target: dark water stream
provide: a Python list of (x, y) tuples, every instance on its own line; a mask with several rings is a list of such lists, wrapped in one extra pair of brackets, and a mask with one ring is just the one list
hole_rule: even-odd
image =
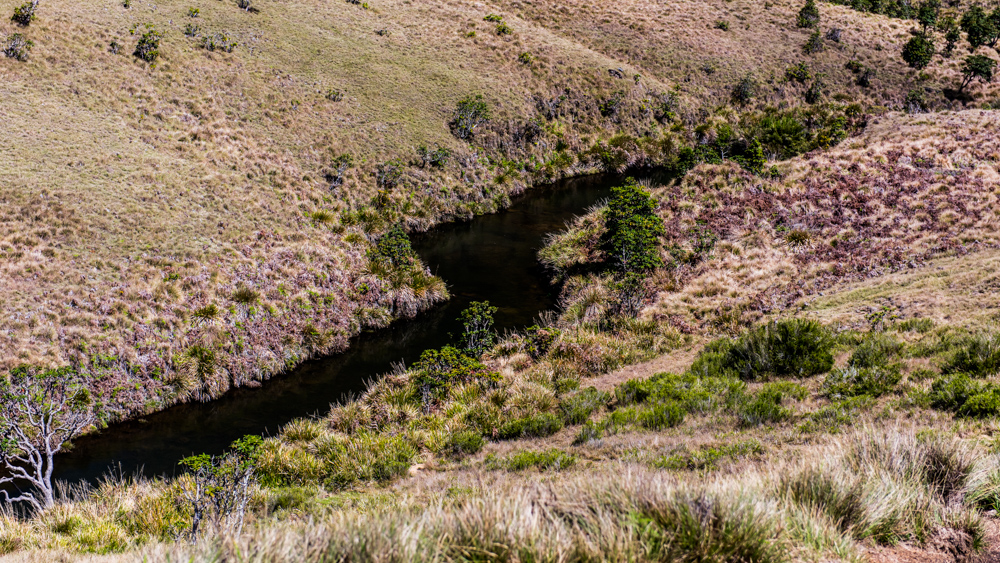
[(563, 180), (549, 187), (532, 190), (502, 213), (478, 217), (469, 222), (446, 225), (413, 239), (415, 249), (433, 272), (444, 279), (454, 297), (447, 303), (411, 321), (353, 339), (346, 353), (309, 362), (254, 389), (238, 389), (211, 403), (180, 405), (137, 421), (116, 425), (96, 435), (78, 440), (74, 449), (57, 460), (55, 479), (75, 482), (83, 480), (93, 482), (112, 469), (129, 474), (140, 472), (148, 476), (174, 475), (178, 459), (197, 453), (220, 453), (234, 440), (248, 434), (274, 434), (291, 419), (325, 412), (346, 394), (363, 392), (367, 382), (390, 369), (394, 362), (413, 362), (425, 349), (441, 347), (462, 330), (456, 319), (471, 301), (488, 300), (499, 309), (495, 321), (500, 332), (532, 325), (539, 314), (554, 307), (556, 295), (535, 257), (547, 234), (562, 229), (567, 221), (608, 196), (619, 177), (605, 175)]

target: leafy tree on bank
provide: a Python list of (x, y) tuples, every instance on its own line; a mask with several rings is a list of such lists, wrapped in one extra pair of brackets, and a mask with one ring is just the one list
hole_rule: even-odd
[(606, 216), (606, 232), (604, 236), (603, 245), (615, 268), (622, 273), (650, 271), (662, 265), (662, 260), (659, 253), (660, 238), (664, 233), (663, 222), (656, 213), (656, 203), (648, 191), (631, 177), (623, 185), (613, 189)]
[(11, 371), (6, 379), (0, 379), (0, 473), (0, 484), (27, 484), (31, 488), (13, 497), (7, 490), (0, 491), (7, 503), (25, 502), (38, 512), (51, 508), (54, 503), (54, 488), (52, 480), (55, 456), (64, 449), (65, 445), (95, 424), (96, 418), (91, 396), (82, 378), (75, 369), (68, 367), (44, 370), (20, 366)]
[(904, 47), (902, 53), (903, 60), (911, 67), (919, 70), (925, 68), (931, 61), (935, 53), (935, 47), (933, 41), (927, 36), (922, 33), (911, 38)]
[(928, 29), (934, 27), (937, 23), (940, 6), (939, 0), (926, 0), (919, 5), (917, 16), (917, 21), (921, 24), (923, 33), (926, 36)]
[(991, 43), (995, 44), (998, 31), (997, 24), (993, 21), (992, 14), (988, 15), (982, 7), (978, 5), (973, 5), (963, 16), (960, 22), (961, 29), (967, 34), (967, 38), (970, 45), (970, 51), (974, 51), (981, 46)]
[(992, 82), (994, 69), (998, 63), (989, 57), (981, 55), (973, 55), (966, 58), (962, 68), (963, 80), (959, 89), (960, 93), (976, 78), (983, 82)]

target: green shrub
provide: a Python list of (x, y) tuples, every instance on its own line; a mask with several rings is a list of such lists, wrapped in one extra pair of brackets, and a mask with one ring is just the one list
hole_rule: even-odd
[(648, 191), (630, 177), (624, 185), (613, 188), (612, 193), (605, 216), (606, 232), (602, 239), (602, 245), (613, 261), (616, 268), (622, 272), (646, 272), (661, 266), (662, 262), (659, 252), (660, 238), (664, 231), (662, 221), (656, 213), (656, 203)]
[(806, 0), (806, 2), (799, 12), (797, 18), (797, 25), (801, 28), (814, 28), (818, 26), (820, 19), (820, 13), (814, 0)]
[(889, 334), (883, 333), (869, 333), (855, 349), (849, 360), (849, 365), (859, 368), (887, 368), (893, 365), (893, 361), (904, 351), (904, 345)]
[(638, 412), (637, 422), (641, 427), (652, 430), (660, 430), (678, 426), (683, 423), (684, 417), (684, 410), (679, 404), (672, 402), (666, 402), (653, 405)]
[(525, 332), (526, 346), (525, 350), (532, 358), (537, 360), (546, 354), (562, 332), (558, 328), (542, 327), (535, 325), (527, 328)]
[(925, 68), (931, 61), (935, 53), (935, 47), (932, 39), (922, 34), (913, 37), (907, 42), (902, 51), (902, 59), (911, 67), (919, 70)]
[(731, 89), (730, 96), (733, 103), (741, 106), (746, 105), (754, 99), (757, 95), (758, 85), (752, 74), (748, 73), (739, 80)]
[(7, 58), (11, 58), (23, 62), (28, 60), (30, 52), (34, 45), (32, 41), (26, 39), (21, 33), (15, 33), (8, 37), (3, 49), (3, 53)]
[(972, 395), (956, 412), (957, 417), (974, 418), (986, 418), (997, 417), (1000, 413), (1000, 390), (994, 386), (989, 386), (983, 392)]
[(618, 386), (615, 391), (615, 398), (618, 406), (647, 403), (677, 403), (687, 412), (707, 413), (727, 404), (732, 398), (744, 392), (745, 384), (729, 376), (708, 376), (700, 377), (692, 373), (681, 375), (666, 373), (659, 373), (646, 380), (630, 380)]
[(511, 439), (541, 437), (547, 437), (557, 432), (563, 428), (563, 421), (557, 416), (550, 413), (540, 413), (513, 420), (503, 425), (499, 431), (499, 438), (504, 439)]
[(416, 372), (414, 381), (427, 395), (444, 393), (455, 384), (473, 381), (477, 381), (491, 386), (500, 380), (500, 375), (490, 370), (478, 360), (463, 353), (463, 351), (451, 346), (446, 346), (438, 350), (425, 350), (413, 367)]
[(588, 387), (563, 399), (559, 405), (560, 413), (564, 422), (569, 425), (581, 424), (587, 421), (592, 414), (606, 404), (610, 397), (606, 392), (599, 391), (593, 387)]
[(521, 471), (532, 468), (542, 471), (553, 470), (558, 471), (567, 469), (575, 465), (577, 461), (577, 457), (554, 448), (546, 451), (523, 451), (505, 458), (500, 458), (491, 453), (485, 461), (486, 468), (494, 470)]
[(461, 339), (461, 345), (466, 353), (474, 357), (479, 357), (494, 346), (496, 339), (496, 334), (494, 330), (494, 316), (498, 309), (491, 306), (487, 300), (483, 302), (472, 302), (461, 314), (459, 319), (462, 323), (464, 329)]
[(134, 56), (146, 62), (153, 63), (159, 58), (159, 45), (162, 38), (163, 34), (155, 30), (151, 24), (146, 24), (146, 32), (141, 35), (134, 51)]
[(715, 28), (724, 31), (729, 31), (730, 27), (730, 25), (728, 21), (724, 20), (717, 20), (715, 23)]
[(805, 62), (799, 62), (799, 63), (786, 69), (785, 75), (787, 79), (791, 81), (793, 80), (802, 83), (804, 83), (812, 77), (809, 67)]
[(954, 373), (965, 373), (975, 377), (982, 377), (1000, 372), (1000, 335), (992, 335), (984, 333), (979, 333), (964, 339), (959, 348), (943, 367), (942, 371), (947, 374)]
[(375, 246), (367, 253), (370, 261), (382, 263), (394, 268), (412, 266), (417, 260), (416, 254), (412, 247), (408, 234), (398, 223), (377, 239)]
[(747, 427), (758, 426), (764, 424), (781, 422), (791, 417), (792, 411), (782, 405), (787, 394), (780, 389), (766, 384), (762, 389), (751, 395), (747, 396), (736, 405), (735, 413), (741, 425)]
[(466, 430), (451, 434), (445, 446), (445, 453), (451, 456), (459, 458), (477, 453), (482, 450), (485, 444), (485, 440), (479, 432), (471, 431)]
[(491, 115), (490, 108), (484, 100), (482, 95), (476, 95), (467, 97), (458, 102), (453, 118), (449, 125), (453, 134), (458, 138), (464, 140), (472, 138), (477, 127), (489, 121)]
[(833, 367), (832, 349), (834, 342), (827, 329), (815, 321), (800, 319), (779, 321), (759, 326), (740, 337), (730, 346), (724, 362), (725, 369), (733, 371), (743, 380), (756, 380), (770, 375), (806, 377), (826, 372)]
[(949, 376), (943, 376), (933, 381), (930, 393), (930, 404), (935, 408), (954, 412), (959, 410), (972, 396), (981, 393), (982, 387), (979, 383), (972, 380), (968, 375), (960, 374)]
[(491, 13), (484, 17), (484, 21), (490, 22), (493, 23), (499, 23), (503, 21), (503, 17), (499, 15)]
[(978, 78), (982, 82), (991, 83), (993, 78), (993, 73), (997, 63), (994, 59), (984, 55), (973, 55), (966, 58), (961, 69), (963, 77), (959, 92), (963, 91), (973, 80)]
[(508, 24), (504, 21), (502, 21), (496, 25), (495, 31), (496, 35), (500, 36), (504, 36), (513, 34), (513, 28)]
[(824, 391), (830, 398), (835, 400), (846, 397), (854, 397), (864, 395), (878, 397), (893, 391), (901, 378), (899, 370), (882, 367), (859, 367), (851, 365), (842, 369), (836, 369), (829, 374), (823, 384)]
[(32, 0), (15, 8), (11, 21), (21, 26), (27, 26), (36, 19), (36, 11), (38, 3), (38, 0)]
[(418, 157), (423, 167), (430, 166), (436, 168), (443, 168), (451, 157), (451, 150), (446, 147), (438, 145), (433, 150), (424, 145), (420, 145), (417, 149)]
[(810, 36), (803, 48), (803, 52), (808, 55), (814, 54), (822, 51), (824, 47), (823, 37), (817, 28)]

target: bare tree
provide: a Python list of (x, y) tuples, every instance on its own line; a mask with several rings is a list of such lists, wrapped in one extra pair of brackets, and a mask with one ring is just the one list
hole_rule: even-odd
[(24, 483), (29, 490), (20, 491), (15, 497), (7, 490), (0, 491), (7, 503), (26, 502), (39, 512), (50, 507), (54, 504), (54, 490), (52, 480), (55, 455), (64, 449), (66, 444), (94, 424), (96, 419), (88, 390), (75, 369), (67, 367), (57, 369), (41, 370), (22, 366), (11, 371), (6, 380), (0, 379), (0, 470), (4, 471), (0, 479), (0, 485)]

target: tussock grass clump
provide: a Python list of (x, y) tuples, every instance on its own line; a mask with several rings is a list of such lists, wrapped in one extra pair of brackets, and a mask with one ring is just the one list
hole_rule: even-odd
[(666, 454), (654, 459), (651, 463), (654, 467), (665, 469), (703, 471), (710, 471), (718, 468), (721, 462), (757, 458), (764, 454), (766, 448), (757, 440), (752, 438), (746, 440), (710, 446), (703, 446), (691, 451), (684, 446), (677, 452)]
[(587, 421), (591, 415), (605, 405), (610, 398), (609, 394), (599, 391), (593, 387), (589, 387), (566, 397), (560, 401), (559, 410), (565, 423), (570, 425), (581, 424)]

